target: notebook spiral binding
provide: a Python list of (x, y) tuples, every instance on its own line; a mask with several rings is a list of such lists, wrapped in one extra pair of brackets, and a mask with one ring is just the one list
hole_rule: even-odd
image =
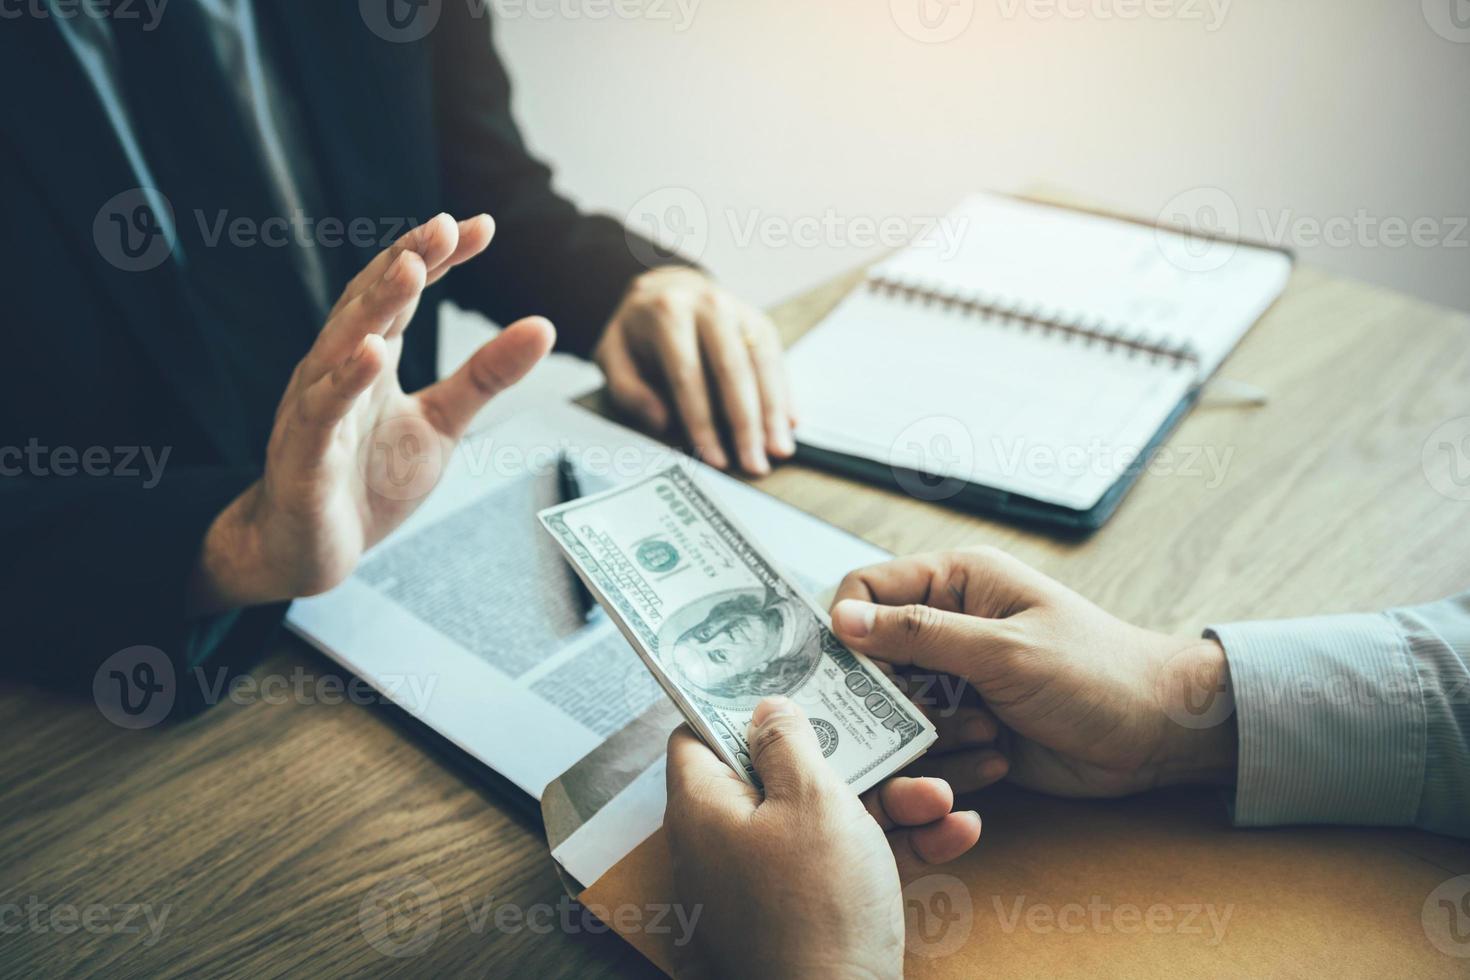
[(874, 273), (866, 281), (869, 291), (892, 298), (955, 309), (1013, 324), (1027, 330), (1039, 330), (1043, 335), (1056, 334), (1065, 339), (1080, 339), (1087, 343), (1099, 343), (1106, 349), (1132, 357), (1146, 357), (1153, 361), (1198, 367), (1201, 359), (1195, 348), (1187, 343), (1172, 343), (1165, 339), (1151, 339), (1141, 332), (1133, 333), (1122, 327), (1111, 327), (1100, 319), (1089, 322), (1084, 320), (1068, 321), (1055, 316), (1039, 306), (1027, 312), (1019, 303), (1009, 305), (955, 292), (951, 293)]

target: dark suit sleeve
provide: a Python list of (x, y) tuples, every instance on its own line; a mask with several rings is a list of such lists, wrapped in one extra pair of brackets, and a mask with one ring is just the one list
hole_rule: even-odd
[(448, 209), (458, 215), (488, 211), (497, 221), (497, 238), (486, 255), (446, 280), (451, 298), (504, 324), (530, 314), (546, 314), (558, 327), (560, 348), (586, 356), (633, 278), (653, 266), (690, 263), (663, 252), (610, 217), (586, 215), (552, 189), (550, 168), (530, 155), (511, 114), (510, 80), (494, 51), (488, 17), (472, 17), (469, 4), (447, 3), (434, 37), (434, 81), (441, 164)]
[(189, 667), (228, 648), (257, 650), (282, 617), (283, 606), (262, 607), (208, 620), (189, 621), (183, 604), (205, 532), (216, 515), (257, 476), (253, 472), (217, 467), (163, 466), (161, 476), (20, 476), (12, 453), (0, 485), (0, 578), (4, 581), (8, 675), (86, 694), (100, 664), (114, 653), (135, 646), (155, 646), (171, 660), (181, 687), (177, 710), (193, 709), (185, 679)]

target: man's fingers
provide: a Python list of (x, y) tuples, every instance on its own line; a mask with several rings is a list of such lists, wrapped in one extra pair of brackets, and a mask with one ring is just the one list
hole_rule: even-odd
[(333, 370), (356, 351), (367, 334), (385, 335), (399, 314), (412, 308), (423, 290), (426, 272), (422, 258), (415, 252), (404, 251), (384, 269), (378, 280), (335, 312), (317, 338), (303, 363), (301, 380), (309, 385)]
[(852, 598), (892, 605), (919, 603), (950, 611), (964, 611), (989, 618), (1003, 618), (1045, 601), (1057, 586), (1049, 578), (1003, 550), (989, 546), (978, 547), (909, 556), (852, 571), (839, 585), (834, 601)]
[(950, 862), (964, 855), (978, 843), (981, 832), (981, 819), (974, 810), (949, 814), (940, 820), (925, 826), (900, 829), (889, 832), (888, 837), (901, 877), (906, 880), (913, 875), (922, 874), (930, 866)]
[(801, 708), (785, 697), (773, 697), (762, 700), (753, 714), (746, 734), (753, 766), (763, 785), (767, 800), (800, 799), (831, 787), (836, 778), (822, 753), (814, 730)]
[(362, 338), (358, 350), (337, 368), (312, 384), (303, 395), (300, 405), (301, 419), (316, 425), (333, 426), (344, 417), (357, 397), (371, 385), (384, 364), (384, 340), (376, 334), (369, 334)]
[(320, 461), (334, 435), (337, 424), (345, 417), (359, 397), (371, 386), (383, 369), (385, 362), (384, 341), (378, 334), (369, 334), (362, 338), (355, 353), (335, 369), (310, 384), (295, 403), (293, 423), (289, 430), (292, 437), (285, 442), (285, 451), (297, 462), (310, 466)]
[(702, 348), (710, 366), (741, 465), (748, 472), (759, 475), (769, 474), (770, 466), (765, 449), (766, 435), (762, 419), (760, 395), (750, 354), (729, 312), (721, 309), (706, 309), (697, 316), (697, 328)]
[(737, 774), (698, 738), (688, 725), (684, 724), (675, 729), (668, 741), (666, 775), (667, 800), (671, 812), (689, 807), (714, 807), (748, 814), (760, 804), (761, 796), (757, 790)]
[(672, 391), (675, 403), (694, 450), (703, 461), (718, 469), (727, 469), (728, 459), (720, 443), (713, 421), (703, 365), (700, 358), (698, 340), (693, 329), (676, 329), (659, 329), (655, 331), (655, 346), (666, 380)]
[(834, 604), (846, 598), (892, 605), (920, 602), (957, 612), (964, 606), (942, 587), (943, 572), (940, 554), (920, 554), (895, 559), (855, 570), (844, 577), (836, 590)]
[(902, 667), (915, 667), (973, 679), (983, 658), (1005, 652), (1010, 648), (995, 621), (939, 609), (916, 602), (901, 606), (879, 605), (855, 599), (842, 599), (832, 609), (833, 632), (849, 648)]
[(779, 336), (773, 324), (762, 316), (746, 322), (742, 329), (743, 335), (755, 373), (760, 397), (767, 452), (781, 459), (789, 458), (796, 452), (792, 432), (792, 411), (790, 405), (789, 382), (784, 364)]
[(863, 795), (862, 801), (878, 825), (886, 831), (901, 826), (919, 826), (941, 819), (949, 813), (953, 807), (954, 795), (948, 784), (939, 779), (899, 776), (887, 780)]
[(446, 213), (440, 214), (405, 233), (391, 246), (378, 254), (368, 265), (351, 280), (331, 313), (333, 317), (351, 301), (371, 287), (404, 252), (413, 252), (422, 259), (427, 270), (437, 268), (455, 249), (458, 239), (458, 228), (453, 218)]
[(661, 433), (666, 429), (669, 421), (668, 408), (664, 401), (643, 378), (625, 341), (625, 334), (615, 327), (616, 334), (598, 348), (597, 358), (606, 378), (610, 395), (618, 409), (631, 415), (652, 432)]
[(454, 249), (438, 266), (430, 266), (427, 282), (430, 286), (440, 280), (455, 267), (479, 255), (488, 247), (494, 236), (496, 228), (494, 221), (489, 215), (483, 213), (458, 222), (457, 227), (457, 241)]
[(481, 347), (452, 375), (422, 390), (417, 396), (429, 420), (441, 434), (457, 440), (481, 408), (499, 393), (518, 381), (551, 350), (556, 333), (549, 321), (540, 317), (529, 317), (507, 327), (498, 337)]
[[(452, 232), (437, 233), (434, 239), (435, 250), (430, 259), (426, 259), (426, 287), (440, 280), (456, 267), (481, 253), (489, 245), (495, 226), (489, 216), (483, 214), (456, 224)], [(385, 336), (391, 339), (402, 333), (413, 319), (417, 307), (416, 303), (396, 315)]]

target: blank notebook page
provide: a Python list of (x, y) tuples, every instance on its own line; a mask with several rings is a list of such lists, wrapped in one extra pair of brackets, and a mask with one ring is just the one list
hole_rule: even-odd
[[(797, 440), (809, 446), (991, 487), (1078, 510), (1091, 508), (1150, 442), (1184, 396), (1223, 359), (1282, 289), (1291, 269), (1289, 257), (1269, 250), (1231, 246), (1227, 262), (1205, 272), (1182, 269), (1201, 244), (1150, 227), (982, 195), (969, 200), (948, 219), (960, 233), (960, 247), (950, 256), (933, 247), (914, 246), (875, 267), (866, 282), (791, 350), (789, 364), (801, 419)], [(1193, 249), (1178, 265), (1168, 257), (1175, 246)], [(1152, 351), (1189, 351), (1189, 357), (1162, 356)]]

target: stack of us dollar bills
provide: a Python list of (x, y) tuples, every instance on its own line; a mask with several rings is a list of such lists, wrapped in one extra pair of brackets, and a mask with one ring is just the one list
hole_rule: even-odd
[(824, 755), (840, 776), (861, 793), (919, 757), (936, 738), (933, 726), (868, 659), (844, 647), (831, 632), (826, 614), (786, 578), (753, 540), (704, 492), (683, 466), (678, 465), (608, 491), (548, 508), (538, 515), (596, 600), (604, 608), (693, 729), (736, 771), (758, 786), (745, 735), (751, 713), (763, 697), (782, 695), (800, 704), (809, 717)]

